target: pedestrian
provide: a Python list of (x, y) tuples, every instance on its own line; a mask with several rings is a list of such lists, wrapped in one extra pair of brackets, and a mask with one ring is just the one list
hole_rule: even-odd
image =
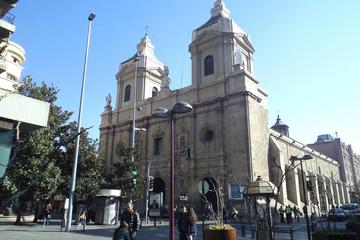
[(224, 223), (227, 223), (228, 219), (228, 213), (225, 207), (223, 207), (223, 219)]
[(187, 218), (188, 234), (187, 233), (188, 240), (196, 240), (197, 230), (196, 221), (197, 223), (197, 216), (193, 208), (191, 206), (188, 211)]
[(280, 221), (281, 223), (285, 223), (284, 219), (284, 215), (285, 211), (283, 208), (283, 206), (280, 206), (279, 211)]
[(116, 240), (130, 240), (130, 238), (128, 228), (128, 223), (124, 221), (122, 222), (121, 222), (119, 227), (114, 231), (113, 238), (111, 239)]
[(87, 215), (85, 210), (83, 209), (82, 209), (79, 216), (79, 222), (76, 228), (76, 231), (81, 224), (83, 227), (83, 231), (85, 231), (86, 225), (86, 221)]
[(300, 211), (296, 206), (295, 204), (292, 209), (293, 213), (294, 213), (294, 217), (297, 221), (298, 223), (299, 221), (299, 219)]
[(120, 217), (120, 222), (126, 222), (128, 225), (128, 229), (130, 237), (130, 240), (135, 240), (137, 231), (139, 230), (140, 226), (140, 218), (138, 212), (134, 210), (134, 206), (133, 206), (132, 202), (129, 202), (128, 201), (126, 210), (124, 210)]
[(187, 216), (187, 210), (186, 206), (183, 206), (180, 210), (178, 214), (177, 225), (178, 225), (179, 237), (180, 240), (187, 240), (188, 231)]
[(287, 224), (290, 224), (292, 221), (292, 210), (289, 204), (285, 209), (286, 218)]
[(205, 214), (206, 219), (209, 220), (213, 220), (214, 218), (214, 213), (210, 204), (209, 203), (206, 207)]
[(50, 203), (48, 203), (45, 208), (43, 214), (43, 227), (48, 226), (50, 223), (51, 216), (53, 209), (52, 204)]

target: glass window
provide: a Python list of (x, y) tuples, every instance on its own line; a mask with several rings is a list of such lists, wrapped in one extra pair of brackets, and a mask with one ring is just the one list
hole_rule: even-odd
[(205, 76), (210, 75), (214, 73), (214, 59), (212, 55), (208, 55), (205, 59), (204, 62)]
[(129, 85), (128, 84), (125, 88), (124, 98), (124, 102), (130, 101), (131, 93), (131, 86)]

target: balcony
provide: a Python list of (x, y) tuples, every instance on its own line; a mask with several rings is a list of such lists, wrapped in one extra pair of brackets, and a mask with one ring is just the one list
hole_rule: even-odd
[(9, 38), (10, 34), (14, 32), (16, 27), (13, 25), (15, 17), (14, 15), (8, 12), (0, 19), (0, 39), (4, 39)]

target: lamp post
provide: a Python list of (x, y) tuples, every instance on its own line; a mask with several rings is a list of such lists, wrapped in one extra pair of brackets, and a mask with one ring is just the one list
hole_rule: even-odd
[(300, 161), (301, 170), (302, 176), (304, 201), (305, 205), (305, 211), (304, 213), (306, 221), (307, 230), (308, 240), (311, 240), (311, 236), (310, 225), (308, 214), (308, 203), (306, 190), (305, 185), (306, 183), (304, 177), (302, 161), (305, 160), (309, 160), (313, 158), (311, 155), (305, 155), (301, 158), (300, 158), (296, 156), (291, 156), (289, 160), (294, 162), (295, 161)]
[(161, 107), (154, 109), (152, 116), (156, 118), (170, 118), (170, 130), (171, 128), (170, 135), (171, 142), (170, 149), (171, 154), (170, 165), (170, 240), (174, 240), (174, 207), (175, 191), (174, 187), (175, 175), (174, 177), (175, 153), (174, 149), (175, 147), (175, 141), (174, 137), (175, 133), (174, 126), (174, 120), (173, 116), (176, 114), (183, 114), (191, 112), (193, 108), (189, 103), (180, 101), (181, 102), (176, 103), (171, 110)]
[(260, 237), (263, 237), (259, 230), (260, 229), (258, 217), (257, 206), (257, 200), (260, 199), (265, 199), (266, 203), (266, 211), (267, 233), (268, 237), (267, 239), (271, 240), (272, 238), (272, 221), (270, 207), (270, 198), (274, 197), (276, 194), (277, 190), (276, 186), (272, 183), (268, 181), (264, 181), (261, 176), (258, 176), (255, 182), (250, 182), (246, 187), (244, 191), (245, 196), (249, 198), (254, 200), (254, 205), (256, 217), (256, 239), (263, 239)]
[(77, 167), (78, 158), (79, 150), (80, 137), (81, 127), (81, 121), (83, 104), (83, 100), (85, 88), (86, 77), (87, 69), (88, 51), (90, 43), (90, 39), (91, 27), (92, 22), (95, 18), (96, 17), (95, 13), (91, 13), (88, 17), (88, 23), (87, 40), (85, 54), (85, 59), (83, 69), (82, 87), (81, 88), (80, 102), (78, 118), (77, 133), (75, 151), (72, 169), (71, 186), (69, 197), (69, 202), (65, 231), (68, 232), (70, 231), (71, 225), (73, 206), (73, 202), (75, 190), (76, 181)]
[[(139, 55), (137, 54), (136, 54), (133, 61), (134, 61), (135, 65), (135, 69), (134, 86), (134, 92), (133, 97), (134, 95), (133, 102), (133, 110), (132, 135), (132, 139), (131, 146), (133, 150), (135, 147), (135, 131), (137, 130), (135, 125), (136, 119), (136, 112), (137, 94), (137, 72), (139, 59)], [(132, 163), (134, 160), (134, 154), (132, 154), (131, 159)]]

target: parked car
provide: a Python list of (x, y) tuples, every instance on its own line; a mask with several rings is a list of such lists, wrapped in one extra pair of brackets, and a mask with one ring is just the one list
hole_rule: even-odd
[(358, 210), (358, 204), (356, 203), (348, 203), (350, 204), (345, 204), (341, 206), (341, 209), (345, 211), (346, 216), (350, 217), (353, 216), (356, 210), (357, 208)]
[(345, 221), (348, 217), (346, 215), (344, 210), (336, 208), (337, 209), (331, 209), (328, 214), (327, 219), (330, 221)]

